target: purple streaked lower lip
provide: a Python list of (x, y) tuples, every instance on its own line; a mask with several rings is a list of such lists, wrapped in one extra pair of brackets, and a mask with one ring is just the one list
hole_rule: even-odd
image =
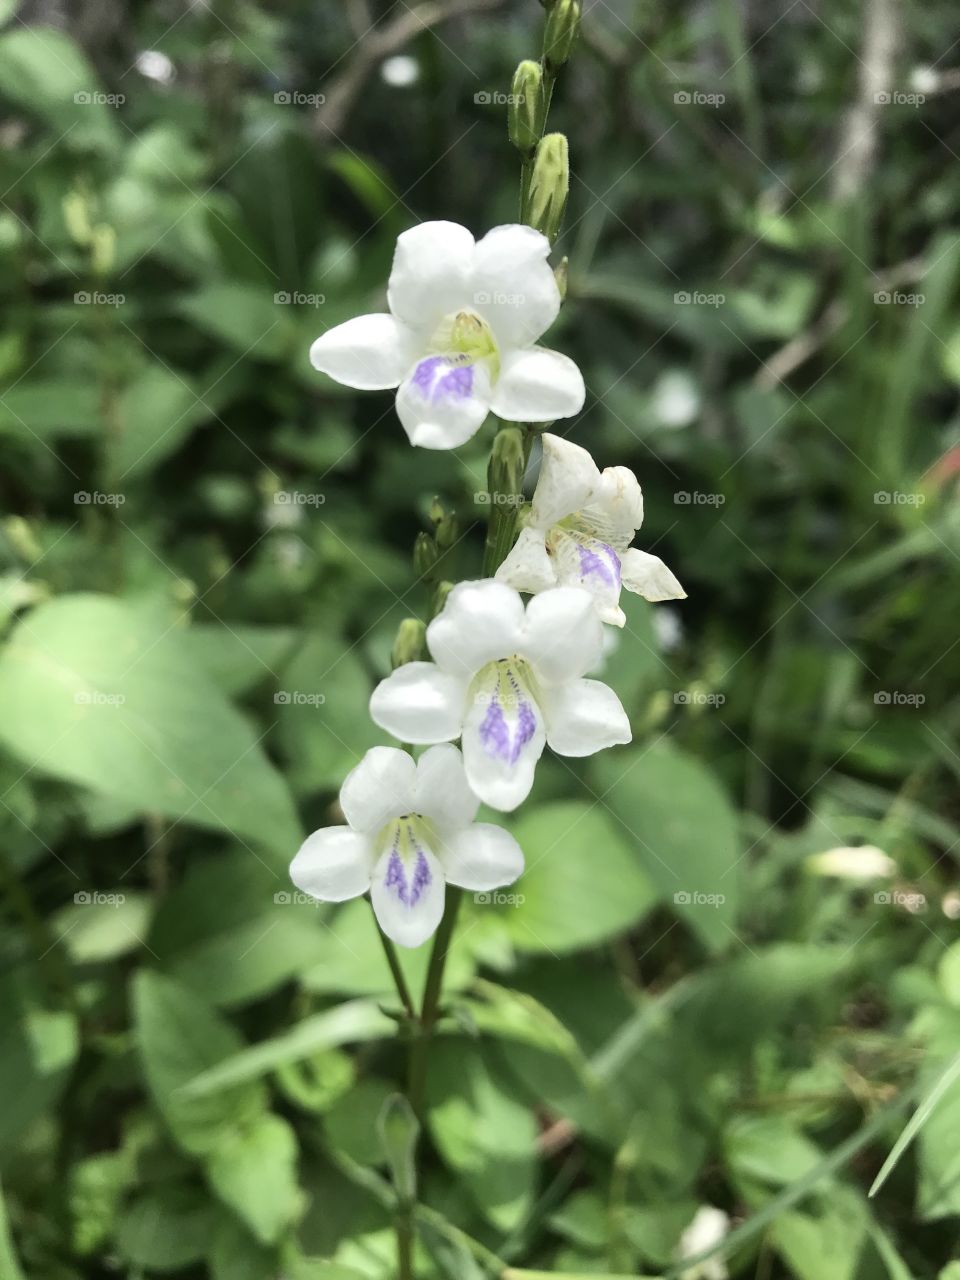
[(384, 883), (386, 888), (392, 890), (400, 902), (409, 909), (416, 906), (433, 879), (424, 851), (416, 843), (411, 831), (410, 837), (416, 849), (416, 856), (413, 867), (412, 878), (396, 846), (392, 851), (389, 859)]
[(491, 699), (485, 716), (479, 728), (480, 740), (487, 754), (513, 765), (517, 763), (523, 748), (532, 738), (536, 730), (536, 717), (530, 703), (519, 694), (519, 686), (512, 682), (517, 696), (517, 712), (512, 722), (508, 720), (496, 694)]
[(613, 547), (607, 544), (596, 542), (588, 546), (579, 543), (578, 550), (581, 578), (595, 578), (612, 587), (619, 587), (621, 583), (621, 566), (619, 558)]
[(471, 363), (457, 363), (445, 356), (431, 356), (419, 362), (411, 379), (413, 385), (417, 387), (425, 399), (435, 403), (447, 400), (461, 400), (469, 398), (473, 391), (474, 367)]

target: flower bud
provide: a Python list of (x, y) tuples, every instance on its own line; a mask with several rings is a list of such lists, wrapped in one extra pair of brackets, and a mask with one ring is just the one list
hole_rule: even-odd
[(554, 269), (554, 275), (562, 302), (566, 299), (568, 284), (568, 266), (569, 258), (565, 255)]
[(438, 583), (431, 605), (431, 617), (434, 617), (441, 612), (448, 596), (452, 590), (454, 585), (451, 581), (445, 580)]
[(536, 148), (539, 136), (538, 122), (541, 118), (543, 103), (542, 69), (539, 63), (532, 60), (523, 60), (518, 66), (514, 75), (508, 109), (508, 133), (511, 143), (526, 157), (531, 156)]
[(414, 545), (413, 559), (415, 572), (418, 578), (429, 578), (439, 558), (439, 550), (436, 540), (429, 533), (421, 532), (417, 535)]
[(488, 485), (491, 495), (517, 495), (521, 493), (525, 466), (523, 436), (521, 430), (515, 426), (504, 426), (495, 437), (488, 468)]
[(529, 193), (528, 216), (529, 224), (544, 234), (551, 242), (555, 241), (561, 225), (569, 191), (569, 155), (567, 139), (564, 134), (554, 133), (544, 136), (537, 149)]
[(580, 0), (556, 0), (548, 12), (544, 38), (544, 57), (549, 71), (555, 71), (568, 60), (579, 29), (581, 10)]
[(424, 648), (426, 626), (422, 621), (416, 618), (405, 618), (400, 624), (394, 642), (392, 652), (392, 667), (395, 669), (410, 662), (417, 661), (421, 658)]
[(393, 1094), (385, 1100), (378, 1119), (378, 1127), (382, 1148), (387, 1159), (398, 1200), (403, 1205), (410, 1205), (416, 1198), (416, 1184), (415, 1153), (420, 1131), (420, 1127), (409, 1101), (402, 1094)]
[(438, 548), (442, 552), (452, 547), (457, 541), (459, 534), (459, 523), (454, 513), (450, 511), (436, 527), (435, 537)]
[(428, 516), (432, 524), (435, 526), (439, 525), (446, 515), (446, 511), (438, 495), (434, 497), (430, 505)]

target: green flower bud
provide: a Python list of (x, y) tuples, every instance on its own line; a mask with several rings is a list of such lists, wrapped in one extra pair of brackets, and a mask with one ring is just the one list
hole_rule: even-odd
[(415, 539), (413, 558), (415, 572), (418, 578), (429, 578), (439, 558), (439, 550), (436, 540), (429, 534), (425, 532), (420, 532)]
[(491, 497), (495, 502), (498, 495), (517, 495), (521, 494), (524, 472), (524, 453), (523, 434), (517, 426), (506, 426), (501, 429), (495, 438), (488, 468), (488, 485)]
[(539, 134), (538, 122), (541, 117), (543, 102), (542, 68), (539, 63), (532, 60), (524, 60), (518, 66), (514, 75), (508, 109), (508, 133), (511, 143), (526, 157), (532, 155), (537, 145)]
[(569, 259), (565, 254), (560, 262), (554, 269), (554, 274), (561, 300), (562, 301), (566, 299), (568, 284), (568, 267)]
[(562, 133), (547, 134), (541, 141), (537, 149), (529, 195), (528, 214), (529, 224), (546, 235), (551, 242), (555, 241), (560, 229), (569, 191), (569, 153), (567, 139)]
[(410, 1205), (416, 1198), (416, 1182), (415, 1153), (420, 1131), (420, 1127), (409, 1101), (402, 1094), (393, 1094), (385, 1100), (378, 1119), (378, 1127), (382, 1148), (387, 1159), (398, 1200), (403, 1205)]
[(424, 650), (425, 634), (425, 625), (421, 620), (414, 618), (405, 618), (400, 624), (394, 641), (392, 653), (392, 665), (394, 669), (420, 659)]
[(459, 523), (454, 513), (450, 511), (437, 526), (435, 535), (437, 545), (441, 552), (450, 549), (456, 542), (459, 535)]
[(435, 526), (439, 525), (446, 515), (445, 509), (439, 497), (435, 496), (432, 501), (428, 513), (431, 523)]
[(557, 0), (548, 11), (544, 39), (544, 57), (549, 71), (555, 71), (568, 60), (579, 30), (581, 11), (580, 0)]
[(445, 580), (438, 583), (431, 605), (431, 617), (434, 617), (441, 612), (448, 596), (452, 590), (455, 584), (449, 581)]

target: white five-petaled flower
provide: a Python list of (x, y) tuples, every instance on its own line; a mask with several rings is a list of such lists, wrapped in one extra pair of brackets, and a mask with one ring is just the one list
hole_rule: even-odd
[(562, 298), (548, 262), (549, 242), (542, 234), (524, 225), (499, 225), (477, 242), (467, 229), (453, 222), (435, 221), (417, 225), (399, 236), (388, 286), (389, 313), (365, 314), (330, 329), (314, 342), (309, 355), (314, 366), (345, 385), (364, 390), (397, 388), (397, 414), (412, 443), (432, 449), (456, 448), (479, 430), (489, 411), (514, 422), (544, 422), (577, 414), (586, 396), (580, 371), (569, 357), (534, 345), (556, 318)]
[(631, 740), (630, 723), (616, 694), (600, 681), (582, 678), (600, 661), (603, 627), (594, 610), (591, 595), (578, 588), (559, 587), (536, 596), (525, 606), (517, 590), (488, 578), (454, 586), (441, 613), (427, 626), (426, 640), (433, 662), (412, 662), (398, 668), (375, 688), (369, 708), (374, 722), (405, 743), (435, 743), (460, 738), (467, 779), (474, 792), (489, 806), (511, 811), (529, 795), (537, 761), (547, 743), (559, 755), (579, 757)]
[(370, 891), (373, 908), (383, 932), (400, 946), (417, 947), (435, 931), (443, 914), (446, 882), (471, 890), (488, 891), (513, 882), (523, 871), (523, 855), (514, 837), (498, 826), (474, 822), (480, 802), (467, 783), (460, 751), (445, 743), (428, 749), (416, 763), (407, 752), (391, 747), (373, 747), (344, 780), (339, 801), (348, 825), (323, 828), (308, 836), (291, 864), (290, 877), (301, 890), (322, 901), (340, 902)]
[(555, 435), (543, 434), (543, 462), (533, 499), (516, 543), (496, 573), (496, 579), (523, 591), (535, 593), (559, 585), (579, 586), (590, 592), (601, 620), (622, 627), (626, 619), (618, 604), (622, 586), (653, 602), (686, 597), (676, 577), (658, 557), (629, 546), (643, 520), (642, 492), (634, 474), (624, 466), (608, 467), (601, 473), (587, 450)]

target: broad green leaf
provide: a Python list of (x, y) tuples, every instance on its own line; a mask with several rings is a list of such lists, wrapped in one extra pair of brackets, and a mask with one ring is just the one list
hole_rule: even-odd
[(79, 1048), (78, 1028), (74, 1016), (67, 1012), (47, 1011), (33, 1004), (31, 997), (20, 991), (11, 976), (0, 982), (0, 1004), (5, 1012), (0, 1024), (0, 1096), (16, 1100), (16, 1105), (4, 1107), (0, 1113), (0, 1154), (14, 1149), (22, 1133), (37, 1117), (54, 1104), (65, 1086)]
[(133, 988), (134, 1030), (147, 1084), (159, 1109), (177, 1142), (186, 1150), (197, 1155), (213, 1150), (228, 1133), (260, 1117), (266, 1106), (266, 1093), (258, 1083), (245, 1083), (202, 1098), (189, 1097), (182, 1087), (207, 1069), (238, 1052), (243, 1044), (236, 1030), (191, 991), (168, 978), (144, 970), (137, 975)]
[(26, 25), (22, 22), (0, 35), (0, 80), (5, 98), (12, 100), (23, 110), (40, 117), (53, 132), (53, 138), (64, 151), (92, 147), (118, 149), (120, 128), (111, 116), (124, 105), (107, 103), (98, 77), (76, 44), (65, 34), (49, 25)]
[(217, 1093), (224, 1088), (258, 1078), (282, 1066), (303, 1060), (322, 1050), (350, 1043), (358, 1043), (390, 1037), (396, 1033), (396, 1023), (384, 1014), (373, 1001), (356, 1000), (341, 1004), (327, 1011), (313, 1015), (296, 1024), (287, 1032), (244, 1049), (196, 1077), (184, 1089), (185, 1096), (200, 1097)]
[(619, 935), (642, 920), (654, 902), (654, 891), (639, 859), (626, 841), (619, 826), (598, 806), (585, 801), (569, 801), (546, 805), (522, 814), (513, 830), (525, 855), (526, 869), (519, 882), (498, 894), (473, 895), (483, 911), (500, 911), (515, 946), (522, 951), (562, 954), (591, 946)]
[(201, 1259), (206, 1253), (216, 1218), (215, 1202), (198, 1198), (194, 1184), (179, 1184), (148, 1191), (133, 1200), (122, 1213), (117, 1233), (116, 1244), (120, 1256), (130, 1264), (162, 1272), (175, 1271)]
[(207, 1174), (213, 1187), (224, 1202), (234, 1209), (263, 1244), (275, 1243), (297, 1214), (300, 1204), (300, 1194), (296, 1180), (297, 1141), (293, 1130), (285, 1120), (272, 1115), (261, 1115), (224, 1137), (207, 1159)]
[(0, 721), (0, 740), (31, 768), (113, 795), (153, 812), (204, 827), (231, 831), (274, 849), (284, 862), (299, 843), (299, 827), (285, 783), (266, 757), (247, 721), (233, 709), (191, 658), (180, 635), (157, 614), (105, 596), (84, 594), (61, 597), (38, 608), (18, 624), (0, 659), (0, 698), (6, 711)]
[(466, 1046), (462, 1041), (442, 1040), (432, 1045), (429, 1062), (427, 1124), (445, 1163), (459, 1175), (484, 1216), (503, 1232), (517, 1228), (533, 1202), (538, 1158), (535, 1145), (537, 1125), (533, 1112), (505, 1091), (501, 1080), (492, 1072), (485, 1054), (475, 1045)]
[(737, 863), (742, 855), (735, 814), (727, 797), (711, 773), (698, 761), (661, 742), (649, 748), (639, 747), (601, 754), (593, 763), (592, 780), (604, 806), (617, 816), (619, 835), (661, 896), (712, 951), (730, 945), (738, 901)]
[(54, 916), (53, 926), (60, 935), (69, 954), (76, 963), (92, 963), (108, 960), (145, 946), (153, 907), (152, 898), (142, 893), (118, 889), (114, 891), (82, 891), (75, 894), (73, 903)]
[(195, 426), (212, 416), (212, 411), (193, 388), (189, 379), (160, 364), (146, 366), (124, 389), (119, 398), (116, 413), (118, 429), (109, 436), (111, 473), (117, 476), (120, 488), (157, 466), (178, 448)]

